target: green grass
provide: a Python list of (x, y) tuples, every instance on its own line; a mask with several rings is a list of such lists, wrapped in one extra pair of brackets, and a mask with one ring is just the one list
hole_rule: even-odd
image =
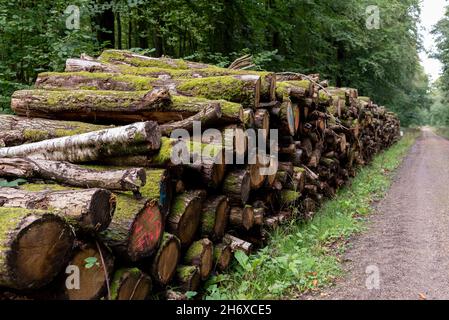
[(449, 127), (436, 127), (431, 129), (437, 134), (443, 137), (449, 138)]
[(417, 135), (416, 133), (406, 133), (405, 137), (385, 152), (377, 156), (370, 165), (359, 170), (357, 177), (353, 179), (351, 186), (340, 190), (334, 200), (327, 201), (311, 221), (302, 223), (294, 221), (273, 231), (268, 246), (251, 256), (238, 252), (234, 263), (229, 273), (214, 277), (206, 285), (207, 290), (206, 299), (293, 299), (306, 292), (315, 291), (331, 284), (338, 277), (342, 275), (342, 265), (340, 259), (346, 248), (350, 237), (364, 230), (366, 220), (371, 211), (373, 201), (380, 200), (389, 188), (394, 172), (414, 142)]

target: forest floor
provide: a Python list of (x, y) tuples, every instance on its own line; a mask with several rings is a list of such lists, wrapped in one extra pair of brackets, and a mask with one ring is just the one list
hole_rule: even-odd
[(302, 297), (306, 299), (327, 299), (331, 300), (344, 299), (368, 300), (383, 299), (449, 299), (449, 140), (434, 134), (430, 128), (423, 128), (421, 134), (398, 170), (391, 188), (385, 198), (375, 205), (376, 214), (370, 216), (366, 231), (354, 237), (350, 242), (350, 247), (343, 256), (345, 276), (335, 282), (335, 286), (324, 290), (318, 295)]

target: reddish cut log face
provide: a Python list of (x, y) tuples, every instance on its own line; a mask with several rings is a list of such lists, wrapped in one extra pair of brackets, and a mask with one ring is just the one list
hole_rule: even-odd
[(141, 257), (149, 256), (159, 245), (163, 232), (163, 218), (157, 205), (151, 204), (146, 207), (146, 208), (135, 220), (133, 225), (128, 248), (129, 253), (133, 260), (137, 260)]

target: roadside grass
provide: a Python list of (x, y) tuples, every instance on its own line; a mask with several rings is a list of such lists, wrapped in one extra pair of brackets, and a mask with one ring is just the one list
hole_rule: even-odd
[(343, 274), (341, 261), (341, 257), (347, 247), (350, 237), (364, 230), (365, 222), (372, 211), (373, 202), (382, 199), (389, 187), (394, 175), (394, 171), (400, 164), (417, 137), (417, 131), (406, 133), (402, 139), (388, 150), (376, 156), (370, 165), (360, 169), (357, 176), (353, 179), (351, 185), (340, 190), (335, 199), (326, 202), (312, 220), (305, 222), (292, 221), (288, 224), (278, 228), (272, 232), (268, 246), (250, 256), (238, 251), (233, 264), (228, 273), (216, 276), (210, 279), (206, 286), (206, 292), (205, 299), (221, 300), (226, 299), (248, 300), (259, 299), (293, 299), (304, 293), (315, 291), (332, 284), (335, 279)]
[(436, 133), (436, 134), (446, 138), (449, 138), (449, 127), (435, 127), (431, 129)]

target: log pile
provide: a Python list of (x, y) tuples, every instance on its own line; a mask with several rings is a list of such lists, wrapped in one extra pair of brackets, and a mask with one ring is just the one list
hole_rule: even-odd
[[(125, 51), (107, 50), (99, 58), (68, 59), (65, 73), (46, 73), (39, 75), (34, 89), (14, 92), (11, 104), (16, 116), (0, 115), (0, 186), (0, 231), (0, 291), (36, 299), (145, 299), (156, 296), (168, 299), (184, 298), (187, 291), (197, 291), (209, 276), (227, 270), (236, 249), (247, 253), (266, 244), (268, 231), (291, 219), (309, 219), (325, 198), (331, 197), (356, 174), (357, 167), (368, 163), (375, 154), (393, 144), (399, 137), (400, 124), (396, 115), (375, 104), (368, 97), (360, 97), (355, 89), (330, 87), (316, 75), (305, 76), (293, 73), (276, 73), (241, 70), (236, 66), (226, 69), (198, 63), (166, 58), (152, 58)], [(187, 134), (200, 132), (202, 137), (192, 140)], [(267, 152), (262, 155), (253, 153), (256, 147)], [(251, 139), (251, 131), (260, 136), (258, 140)]]

